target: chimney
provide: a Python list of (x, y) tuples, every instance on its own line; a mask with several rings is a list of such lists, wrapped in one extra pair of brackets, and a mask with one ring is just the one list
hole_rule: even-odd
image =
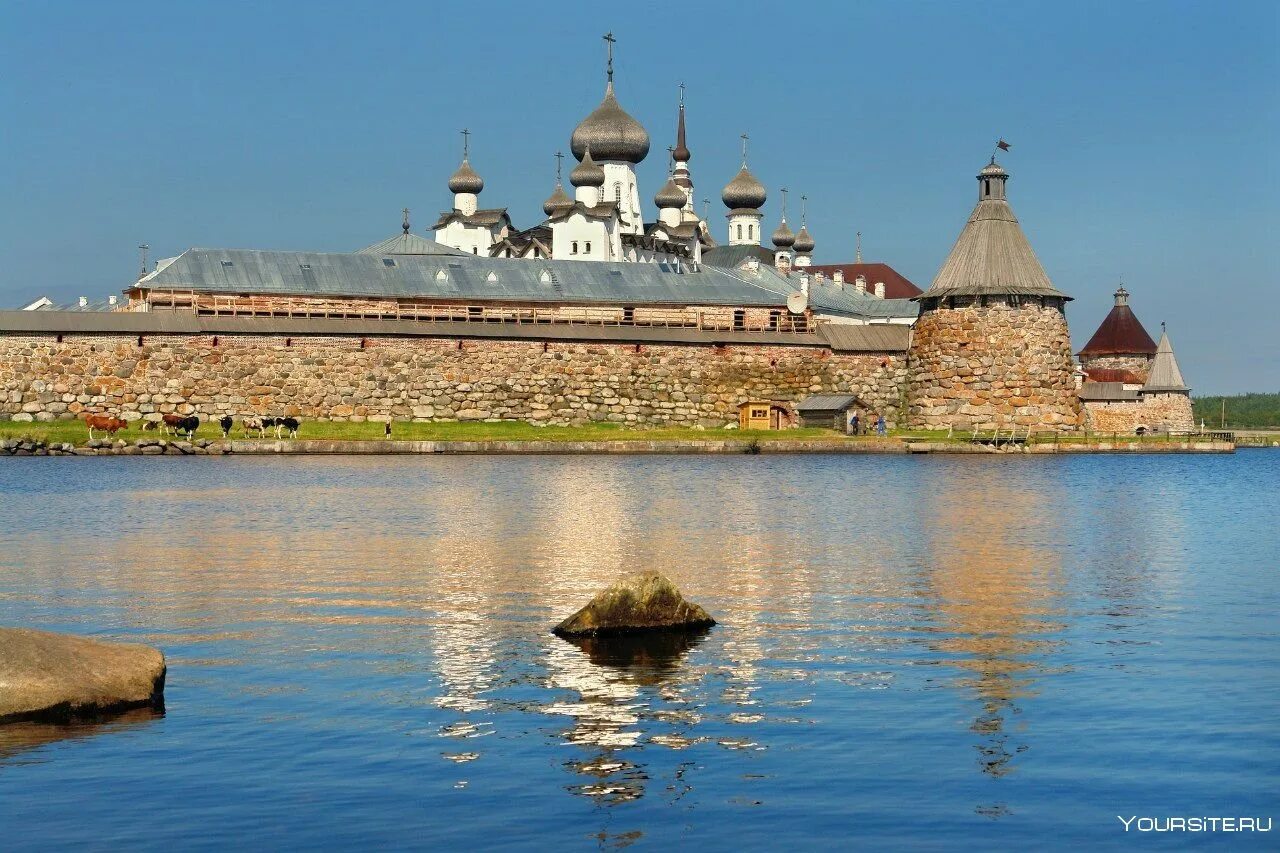
[(806, 273), (802, 273), (800, 277), (800, 285), (801, 291), (807, 298), (810, 291), (810, 276)]
[(776, 256), (775, 263), (776, 267), (781, 274), (788, 275), (791, 270), (791, 257), (789, 253), (785, 252), (778, 252)]
[(80, 296), (78, 299), (78, 305), (81, 310), (88, 308), (88, 299), (84, 296)]
[(858, 294), (865, 294), (867, 289), (866, 277), (860, 274), (855, 278), (855, 289)]
[(816, 284), (821, 284), (825, 281), (825, 277), (824, 273), (820, 272), (814, 272), (814, 280)]
[(874, 286), (874, 294), (877, 298), (884, 299), (885, 297), (885, 286), (884, 282), (876, 282)]
[(757, 272), (759, 269), (759, 258), (755, 257), (749, 257), (747, 263), (747, 269), (752, 272)]
[(113, 307), (117, 305), (118, 300), (116, 295), (112, 294), (108, 296), (108, 304)]
[(836, 269), (833, 274), (833, 282), (837, 287), (841, 289), (844, 282), (844, 272), (840, 269)]

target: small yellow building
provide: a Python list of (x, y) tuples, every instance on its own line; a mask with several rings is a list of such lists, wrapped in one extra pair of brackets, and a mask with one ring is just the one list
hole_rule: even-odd
[(769, 401), (749, 400), (739, 404), (739, 428), (745, 430), (776, 430), (789, 427), (794, 419), (787, 407), (779, 403)]

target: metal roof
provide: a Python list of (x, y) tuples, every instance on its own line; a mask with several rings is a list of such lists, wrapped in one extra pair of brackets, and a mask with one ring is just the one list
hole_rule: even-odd
[(857, 396), (849, 394), (824, 394), (807, 397), (795, 406), (798, 412), (823, 411), (837, 411), (846, 409), (857, 402)]
[(147, 280), (149, 288), (221, 293), (283, 294), (304, 296), (397, 297), (473, 301), (691, 305), (783, 306), (792, 289), (775, 272), (769, 278), (703, 266), (699, 270), (679, 272), (670, 264), (490, 258), (476, 255), (380, 257), (376, 255), (219, 249), (190, 249)]
[(1079, 355), (1084, 356), (1111, 354), (1153, 354), (1158, 350), (1155, 343), (1127, 304), (1116, 304), (1111, 310), (1085, 346), (1079, 351)]
[(430, 239), (410, 233), (399, 233), (389, 238), (359, 250), (358, 254), (383, 255), (464, 255), (462, 251)]
[(730, 268), (736, 267), (749, 258), (755, 257), (764, 265), (774, 266), (775, 261), (774, 252), (758, 244), (740, 244), (738, 245), (722, 245), (703, 251), (702, 256), (703, 262), (715, 266)]

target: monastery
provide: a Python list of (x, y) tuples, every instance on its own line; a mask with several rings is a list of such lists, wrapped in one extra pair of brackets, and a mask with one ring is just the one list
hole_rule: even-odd
[(345, 420), (520, 419), (553, 424), (605, 420), (637, 424), (724, 426), (746, 401), (766, 401), (786, 412), (812, 394), (851, 394), (856, 409), (885, 416), (891, 425), (947, 430), (1192, 431), (1190, 396), (1165, 333), (1157, 346), (1134, 316), (1122, 287), (1114, 308), (1074, 362), (1066, 319), (1068, 296), (1049, 281), (1006, 198), (1009, 175), (994, 157), (978, 173), (978, 202), (931, 286), (923, 292), (886, 263), (863, 263), (860, 244), (853, 263), (816, 264), (802, 196), (798, 232), (788, 224), (786, 190), (769, 248), (763, 246), (767, 190), (750, 169), (745, 134), (740, 168), (721, 190), (725, 222), (719, 231), (696, 212), (682, 87), (666, 179), (651, 198), (657, 214), (647, 222), (636, 167), (650, 154), (650, 134), (622, 106), (616, 94), (610, 37), (603, 99), (570, 134), (572, 196), (564, 189), (560, 166), (540, 224), (518, 230), (505, 208), (479, 206), (485, 182), (471, 162), (469, 135), (464, 131), (461, 163), (447, 181), (453, 206), (438, 216), (430, 238), (413, 233), (406, 209), (399, 234), (352, 253), (195, 248), (148, 268), (105, 310), (58, 310), (45, 299), (0, 316), (0, 417), (48, 421), (106, 410), (131, 420), (176, 411), (212, 417), (258, 413)]

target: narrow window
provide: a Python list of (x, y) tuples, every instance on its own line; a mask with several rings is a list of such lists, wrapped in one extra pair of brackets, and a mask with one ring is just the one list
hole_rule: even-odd
[(576, 255), (578, 254), (578, 242), (574, 240), (571, 244), (571, 254)]
[(473, 255), (478, 255), (478, 247), (473, 245), (472, 249)]
[(615, 201), (620, 204), (621, 200), (621, 182), (615, 182), (614, 189), (614, 193)]
[(628, 306), (623, 307), (623, 322), (626, 324), (634, 324), (635, 315), (635, 311), (634, 307)]
[(733, 327), (735, 331), (741, 331), (745, 329), (745, 310), (738, 309), (734, 311), (733, 318)]
[(591, 245), (590, 241), (586, 241), (585, 245), (584, 254), (591, 254)]
[(737, 238), (742, 240), (743, 234), (742, 225), (738, 223), (737, 228)]
[(754, 224), (748, 224), (748, 239), (754, 240)]

